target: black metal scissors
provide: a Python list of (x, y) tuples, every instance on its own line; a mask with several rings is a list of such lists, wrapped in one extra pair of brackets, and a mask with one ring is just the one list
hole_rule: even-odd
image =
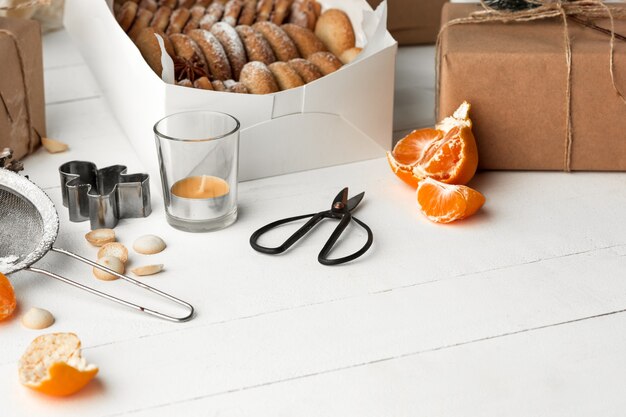
[[(364, 254), (371, 246), (373, 242), (373, 234), (370, 228), (364, 223), (355, 217), (350, 213), (357, 207), (364, 197), (364, 192), (348, 199), (348, 188), (346, 187), (334, 199), (330, 210), (278, 220), (263, 227), (253, 233), (250, 239), (251, 246), (257, 251), (262, 253), (275, 255), (283, 253), (303, 237), (319, 223), (324, 219), (328, 218), (341, 220), (338, 225), (322, 249), (318, 256), (318, 261), (324, 265), (337, 265), (354, 260)], [(339, 258), (329, 259), (328, 255), (343, 232), (353, 220), (366, 231), (368, 236), (367, 241), (363, 247), (351, 255)], [(281, 245), (275, 248), (269, 248), (261, 246), (257, 243), (260, 237), (267, 232), (281, 225), (300, 220), (310, 217), (312, 218), (298, 230)]]

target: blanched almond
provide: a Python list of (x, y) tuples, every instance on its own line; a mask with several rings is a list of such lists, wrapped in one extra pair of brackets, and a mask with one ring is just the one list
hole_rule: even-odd
[[(124, 263), (118, 258), (114, 256), (105, 256), (97, 260), (98, 264), (110, 269), (120, 274), (124, 274), (125, 268)], [(93, 266), (93, 273), (95, 277), (101, 280), (108, 281), (116, 280), (119, 278), (115, 275), (114, 275)]]
[(111, 242), (113, 243), (108, 243), (102, 246), (98, 252), (97, 257), (100, 258), (107, 256), (111, 256), (116, 257), (121, 260), (121, 262), (125, 264), (128, 259), (128, 250), (123, 244), (116, 242)]
[(40, 330), (49, 327), (53, 324), (55, 320), (52, 314), (48, 310), (33, 307), (29, 310), (22, 316), (21, 321), (22, 325), (30, 329)]
[(143, 254), (155, 254), (160, 252), (164, 250), (166, 246), (165, 242), (159, 237), (154, 235), (146, 235), (140, 237), (135, 241), (133, 245), (133, 249), (138, 253)]
[(150, 265), (142, 266), (131, 269), (132, 273), (138, 276), (145, 276), (157, 274), (163, 270), (164, 266), (163, 264), (156, 264), (154, 265)]
[(50, 153), (59, 153), (67, 151), (70, 147), (68, 145), (60, 141), (45, 137), (41, 137), (41, 142), (44, 148)]
[(86, 240), (93, 245), (97, 247), (100, 247), (108, 243), (115, 242), (116, 238), (114, 230), (110, 229), (97, 229), (91, 231), (85, 235)]

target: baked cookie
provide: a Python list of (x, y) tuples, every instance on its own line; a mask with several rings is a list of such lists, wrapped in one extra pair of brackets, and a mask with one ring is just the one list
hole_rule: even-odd
[(253, 94), (269, 94), (279, 91), (277, 83), (268, 67), (263, 63), (256, 61), (252, 61), (245, 65), (241, 72), (240, 82), (245, 85), (248, 91)]
[(175, 55), (180, 58), (189, 62), (197, 65), (203, 69), (205, 73), (208, 73), (208, 69), (206, 61), (201, 49), (195, 41), (185, 34), (177, 33), (169, 36), (174, 49)]
[(206, 11), (205, 7), (199, 5), (195, 5), (189, 9), (190, 11), (190, 17), (183, 29), (183, 33), (187, 33), (192, 30), (197, 29), (199, 26), (200, 21), (204, 16)]
[(320, 40), (324, 43), (333, 54), (339, 56), (348, 49), (355, 47), (356, 39), (353, 27), (347, 14), (340, 10), (336, 9), (328, 9), (320, 16), (315, 29), (315, 33)]
[(219, 22), (222, 17), (224, 13), (225, 6), (221, 3), (215, 1), (206, 9), (206, 13), (200, 21), (199, 26), (203, 29), (210, 30), (215, 23)]
[(290, 59), (299, 58), (300, 56), (298, 52), (297, 47), (285, 31), (275, 24), (270, 22), (257, 22), (252, 26), (254, 30), (262, 34), (264, 38), (268, 41), (278, 61), (289, 61)]
[(173, 11), (170, 17), (170, 21), (166, 31), (166, 34), (170, 35), (178, 33), (181, 33), (184, 27), (191, 16), (190, 10), (186, 8), (178, 8)]
[(328, 50), (322, 41), (309, 29), (293, 24), (284, 24), (282, 28), (294, 42), (301, 56), (307, 58), (314, 53)]
[(135, 20), (128, 32), (128, 35), (134, 42), (142, 29), (149, 27), (149, 25), (153, 17), (153, 13), (146, 9), (139, 8)]
[(285, 20), (290, 11), (290, 9), (294, 1), (295, 0), (276, 0), (274, 5), (274, 9), (271, 15), (270, 20), (273, 24), (281, 25)]
[(280, 91), (287, 90), (293, 88), (299, 87), (305, 84), (303, 80), (298, 74), (288, 63), (282, 62), (276, 62), (269, 65), (268, 67), (274, 76), (279, 87)]
[(269, 20), (271, 13), (273, 9), (273, 4), (274, 0), (258, 0), (256, 14), (256, 22), (264, 22)]
[(323, 75), (327, 75), (336, 71), (343, 66), (342, 62), (336, 56), (330, 52), (318, 52), (308, 56), (308, 60), (314, 65), (318, 68)]
[(141, 0), (138, 5), (139, 5), (139, 9), (140, 8), (146, 9), (154, 13), (158, 8), (158, 3), (154, 0)]
[(130, 29), (135, 19), (138, 9), (138, 4), (134, 2), (130, 1), (126, 1), (121, 7), (116, 15), (116, 19), (121, 27), (126, 33)]
[(346, 65), (350, 63), (356, 59), (358, 55), (362, 52), (362, 48), (358, 47), (354, 47), (344, 51), (339, 57), (340, 60)]
[(247, 94), (249, 93), (245, 85), (240, 82), (237, 82), (233, 80), (227, 80), (223, 82), (225, 86), (226, 87), (228, 92), (243, 94)]
[(243, 6), (238, 22), (239, 25), (246, 25), (250, 26), (255, 22), (256, 16), (257, 0), (244, 0)]
[(210, 31), (202, 29), (193, 29), (187, 35), (196, 42), (200, 48), (205, 58), (211, 75), (213, 79), (222, 80), (226, 80), (232, 78), (232, 71), (226, 52), (219, 41)]
[(318, 79), (322, 77), (323, 75), (319, 69), (314, 65), (310, 62), (306, 60), (301, 58), (289, 60), (289, 65), (298, 73), (305, 83), (309, 83)]
[(317, 20), (319, 15), (316, 12), (316, 8), (313, 1), (309, 0), (295, 0), (291, 7), (289, 19), (289, 23), (295, 24), (299, 26), (307, 28), (313, 31), (315, 30)]
[(213, 87), (211, 81), (206, 77), (201, 77), (197, 79), (196, 79), (193, 84), (194, 88), (208, 90), (213, 90)]
[(222, 92), (226, 92), (227, 90), (227, 89), (224, 84), (223, 81), (219, 80), (213, 80), (212, 83), (213, 90)]
[(247, 61), (245, 49), (241, 40), (235, 29), (230, 25), (224, 22), (217, 22), (211, 29), (212, 32), (222, 45), (227, 55), (232, 71), (233, 79), (238, 81), (242, 69)]
[(259, 61), (268, 65), (276, 61), (275, 55), (270, 45), (264, 37), (258, 32), (246, 25), (240, 25), (235, 28), (245, 47), (247, 57), (249, 61)]
[(156, 11), (150, 24), (151, 27), (157, 30), (165, 31), (169, 24), (169, 20), (171, 16), (172, 12), (171, 8), (167, 6), (160, 6)]
[(224, 14), (222, 20), (223, 22), (227, 23), (232, 26), (236, 26), (243, 6), (242, 0), (230, 0), (225, 4)]
[(163, 69), (162, 64), (162, 52), (158, 41), (155, 35), (158, 34), (163, 38), (165, 48), (167, 53), (171, 56), (175, 54), (171, 43), (168, 37), (163, 32), (157, 31), (153, 28), (149, 27), (141, 30), (135, 41), (138, 48), (147, 63), (158, 76), (161, 77)]

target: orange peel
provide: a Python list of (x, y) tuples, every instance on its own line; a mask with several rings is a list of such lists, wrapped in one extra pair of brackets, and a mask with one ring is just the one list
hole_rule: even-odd
[(33, 340), (19, 361), (19, 374), (20, 382), (27, 387), (45, 394), (55, 396), (65, 396), (73, 394), (87, 385), (98, 373), (98, 369), (95, 365), (87, 364), (86, 360), (81, 356), (81, 343), (78, 337), (72, 333), (53, 333), (39, 336)]

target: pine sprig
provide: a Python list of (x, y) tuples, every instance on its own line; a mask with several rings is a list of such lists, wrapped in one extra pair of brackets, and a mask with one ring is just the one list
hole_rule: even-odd
[(527, 0), (485, 0), (485, 2), (488, 6), (497, 10), (516, 11), (524, 10), (537, 7), (538, 5), (534, 3)]

